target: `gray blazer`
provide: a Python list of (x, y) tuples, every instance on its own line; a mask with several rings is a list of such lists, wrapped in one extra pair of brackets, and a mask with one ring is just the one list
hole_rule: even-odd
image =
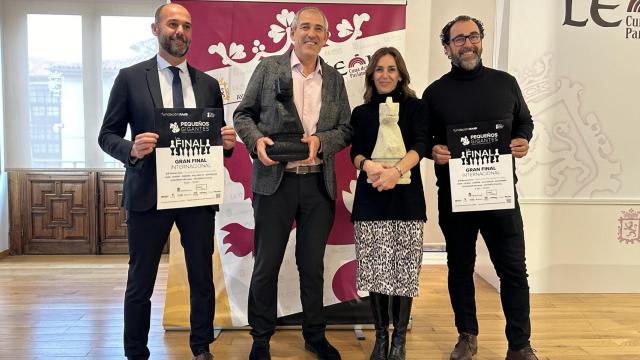
[[(241, 102), (234, 112), (234, 127), (254, 159), (258, 156), (253, 152), (257, 140), (262, 137), (284, 132), (303, 132), (302, 123), (291, 98), (289, 102), (286, 97), (293, 95), (282, 88), (292, 83), (292, 77), (290, 61), (291, 50), (282, 55), (269, 57), (262, 60), (253, 73)], [(334, 68), (327, 64), (320, 58), (322, 73), (321, 108), (316, 133), (321, 142), (321, 151), (317, 156), (323, 160), (325, 185), (330, 198), (336, 200), (335, 154), (347, 146), (350, 142), (352, 131), (350, 124), (350, 108), (343, 78)], [(252, 191), (262, 195), (272, 195), (278, 188), (282, 178), (285, 164), (281, 163), (271, 166), (265, 166), (257, 159), (253, 162)], [(277, 90), (279, 84), (281, 89)]]

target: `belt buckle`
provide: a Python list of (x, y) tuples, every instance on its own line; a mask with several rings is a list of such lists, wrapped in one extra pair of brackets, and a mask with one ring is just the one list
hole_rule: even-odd
[(309, 167), (307, 166), (297, 166), (296, 169), (295, 173), (298, 175), (305, 175), (309, 173)]

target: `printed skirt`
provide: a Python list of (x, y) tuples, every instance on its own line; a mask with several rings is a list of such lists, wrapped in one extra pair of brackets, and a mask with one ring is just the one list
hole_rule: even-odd
[(357, 274), (357, 286), (358, 290), (398, 296), (414, 297), (418, 296), (419, 284), (419, 276), (422, 262), (423, 242), (423, 227), (425, 222), (421, 220), (404, 221), (396, 220), (384, 220), (382, 221), (355, 221), (354, 226), (355, 230), (356, 258), (358, 263)]

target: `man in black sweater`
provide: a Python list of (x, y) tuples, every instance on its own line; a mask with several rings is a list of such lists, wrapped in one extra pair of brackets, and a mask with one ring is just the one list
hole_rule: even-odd
[(509, 345), (506, 360), (538, 360), (530, 344), (529, 290), (526, 270), (523, 225), (517, 197), (514, 209), (459, 212), (452, 212), (448, 161), (452, 158), (447, 145), (447, 125), (458, 124), (500, 121), (511, 128), (510, 150), (515, 159), (527, 155), (533, 128), (533, 121), (515, 78), (504, 72), (484, 67), (481, 62), (482, 44), (485, 29), (479, 20), (466, 16), (459, 16), (444, 27), (440, 36), (446, 54), (452, 61), (452, 70), (430, 85), (425, 91), (422, 98), (427, 103), (432, 137), (430, 145), (432, 158), (435, 162), (438, 189), (439, 223), (446, 241), (449, 273), (448, 278), (449, 291), (459, 337), (451, 355), (450, 360), (470, 360), (477, 352), (478, 323), (476, 313), (473, 277), (476, 254), (475, 247), (478, 231), (482, 234), (500, 281), (502, 305), (506, 320), (506, 334)]

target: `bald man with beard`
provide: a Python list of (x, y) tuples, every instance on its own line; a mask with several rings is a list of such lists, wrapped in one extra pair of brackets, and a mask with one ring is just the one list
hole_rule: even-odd
[[(104, 151), (122, 162), (126, 168), (123, 193), (123, 205), (128, 212), (128, 239), (130, 260), (124, 306), (124, 348), (127, 359), (148, 359), (150, 354), (147, 344), (150, 325), (151, 297), (163, 248), (175, 223), (179, 231), (184, 250), (190, 288), (191, 322), (190, 346), (195, 359), (204, 360), (213, 358), (208, 345), (213, 341), (213, 325), (215, 298), (212, 269), (212, 257), (214, 249), (214, 220), (218, 205), (158, 210), (156, 204), (157, 194), (155, 149), (158, 137), (154, 131), (155, 111), (159, 108), (224, 108), (218, 81), (187, 64), (185, 57), (190, 45), (192, 33), (191, 16), (185, 8), (176, 4), (166, 4), (157, 8), (151, 30), (158, 40), (159, 53), (151, 59), (121, 70), (115, 80), (108, 103), (98, 141)], [(224, 155), (230, 156), (236, 140), (234, 128), (225, 125), (221, 131)], [(126, 139), (127, 127), (131, 128), (132, 140)]]

